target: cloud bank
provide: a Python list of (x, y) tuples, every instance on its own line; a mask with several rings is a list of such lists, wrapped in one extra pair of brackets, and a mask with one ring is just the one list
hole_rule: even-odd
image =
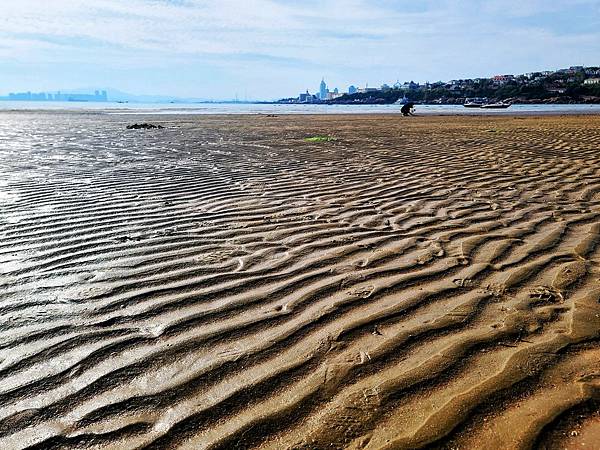
[(431, 1), (353, 0), (293, 1), (273, 0), (62, 0), (21, 0), (4, 5), (0, 22), (0, 91), (23, 89), (50, 89), (65, 86), (113, 86), (132, 91), (231, 99), (235, 94), (257, 98), (273, 98), (294, 94), (307, 88), (314, 89), (324, 75), (331, 85), (345, 89), (349, 83), (377, 85), (397, 79), (422, 81), (517, 72), (575, 64), (600, 65), (600, 1), (482, 0)]

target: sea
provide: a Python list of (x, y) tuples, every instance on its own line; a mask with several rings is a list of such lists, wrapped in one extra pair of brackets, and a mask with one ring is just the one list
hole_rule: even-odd
[[(183, 115), (222, 114), (399, 114), (401, 105), (336, 105), (306, 104), (212, 103), (140, 103), (82, 102), (26, 102), (1, 101), (0, 106), (0, 111), (61, 111), (100, 112), (110, 114), (146, 114), (150, 115), (179, 114)], [(600, 105), (588, 105), (576, 104), (558, 105), (535, 104), (531, 105), (513, 105), (507, 109), (498, 110), (465, 108), (461, 105), (416, 105), (414, 113), (425, 115), (516, 115), (559, 114), (600, 114)]]

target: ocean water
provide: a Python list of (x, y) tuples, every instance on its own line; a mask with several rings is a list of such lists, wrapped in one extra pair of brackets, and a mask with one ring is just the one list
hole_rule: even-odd
[[(398, 114), (400, 110), (400, 105), (317, 105), (271, 104), (221, 104), (217, 103), (203, 104), (125, 103), (63, 102), (19, 102), (1, 101), (0, 106), (0, 111), (42, 110), (103, 112), (113, 114), (369, 114), (373, 113), (380, 114)], [(501, 110), (493, 110), (465, 108), (461, 105), (416, 105), (416, 114), (504, 115), (523, 114), (600, 114), (600, 105), (514, 105), (507, 109)]]

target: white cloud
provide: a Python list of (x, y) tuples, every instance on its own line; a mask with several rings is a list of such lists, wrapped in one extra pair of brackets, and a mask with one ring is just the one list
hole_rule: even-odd
[(557, 31), (561, 16), (576, 13), (578, 9), (599, 12), (600, 1), (586, 0), (559, 1), (525, 0), (424, 0), (420, 2), (387, 0), (314, 0), (304, 1), (260, 0), (59, 0), (21, 0), (7, 2), (0, 18), (0, 58), (16, 67), (35, 61), (41, 66), (53, 63), (118, 67), (124, 70), (155, 68), (198, 71), (199, 80), (205, 81), (200, 70), (209, 67), (225, 74), (223, 84), (235, 81), (267, 79), (272, 89), (278, 88), (277, 96), (306, 86), (305, 76), (328, 74), (343, 83), (368, 78), (373, 83), (401, 78), (432, 79), (487, 74), (491, 72), (538, 69), (531, 63), (552, 65), (587, 62), (599, 53), (600, 32), (590, 31), (599, 14), (588, 14), (586, 27), (575, 27), (567, 33)]

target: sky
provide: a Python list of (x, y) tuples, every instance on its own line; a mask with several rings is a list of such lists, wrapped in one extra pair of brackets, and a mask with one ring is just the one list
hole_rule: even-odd
[(114, 88), (133, 93), (216, 99), (272, 99), (294, 96), (306, 90), (316, 91), (323, 76), (330, 87), (346, 91), (350, 84), (376, 86), (397, 81), (435, 81), (555, 69), (575, 65), (600, 66), (600, 0), (284, 0), (0, 0), (0, 94), (16, 91), (49, 91), (91, 87)]

